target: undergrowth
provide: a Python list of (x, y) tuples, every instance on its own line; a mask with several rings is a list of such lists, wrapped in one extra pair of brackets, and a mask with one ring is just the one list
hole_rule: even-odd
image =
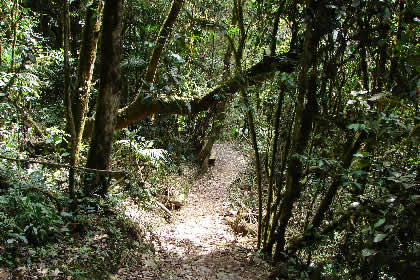
[[(109, 193), (106, 198), (87, 198), (79, 191), (76, 211), (72, 207), (72, 201), (68, 199), (67, 188), (68, 169), (64, 168), (43, 166), (25, 161), (15, 162), (0, 158), (0, 272), (7, 271), (8, 278), (27, 279), (106, 279), (117, 273), (121, 268), (141, 266), (142, 255), (153, 251), (152, 240), (147, 238), (154, 227), (152, 223), (160, 224), (159, 215), (163, 216), (154, 202), (159, 195), (166, 195), (178, 200), (184, 200), (196, 173), (194, 166), (188, 166), (186, 161), (174, 163), (171, 157), (178, 156), (161, 149), (155, 149), (152, 142), (129, 135), (122, 135), (115, 144), (112, 169), (126, 170), (126, 175), (112, 179)], [(9, 132), (1, 131), (4, 142), (0, 143), (4, 156), (15, 158), (25, 158), (29, 156), (19, 141), (17, 131), (13, 129)], [(66, 149), (60, 150), (63, 145), (63, 138), (59, 129), (49, 130), (44, 145), (51, 146), (54, 153), (43, 159), (61, 162), (66, 158)], [(33, 140), (30, 130), (27, 136), (29, 141)], [(86, 156), (82, 149), (82, 160)], [(78, 190), (82, 189), (78, 180)]]
[(69, 279), (97, 279), (106, 278), (107, 274), (116, 272), (119, 267), (138, 262), (136, 256), (146, 249), (147, 245), (142, 242), (137, 225), (130, 221), (118, 207), (118, 200), (110, 196), (107, 200), (90, 199), (79, 199), (77, 211), (70, 211), (70, 205), (65, 196), (57, 190), (48, 190), (45, 177), (38, 168), (31, 172), (20, 168), (13, 169), (1, 163), (0, 215), (0, 236), (1, 240), (0, 255), (0, 265), (13, 271), (13, 277), (21, 279), (48, 278)]

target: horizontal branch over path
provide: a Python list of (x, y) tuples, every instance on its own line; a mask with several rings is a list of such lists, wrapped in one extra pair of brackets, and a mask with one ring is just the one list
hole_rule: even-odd
[[(161, 99), (145, 98), (139, 95), (131, 104), (119, 110), (116, 122), (116, 129), (122, 129), (152, 114), (179, 114), (181, 115), (192, 114), (207, 110), (221, 101), (230, 97), (245, 85), (250, 86), (256, 85), (268, 79), (272, 73), (279, 72), (291, 73), (295, 71), (295, 67), (298, 61), (296, 53), (288, 53), (288, 54), (276, 56), (264, 56), (264, 58), (241, 75), (238, 75), (216, 87), (203, 97), (198, 99), (182, 99), (178, 98), (166, 99)], [(86, 122), (85, 133), (85, 138), (90, 137), (92, 131), (93, 121), (93, 117)]]

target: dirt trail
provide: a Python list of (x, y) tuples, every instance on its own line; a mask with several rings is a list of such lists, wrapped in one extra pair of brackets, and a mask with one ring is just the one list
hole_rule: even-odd
[(176, 213), (169, 224), (156, 233), (158, 237), (157, 251), (152, 260), (145, 260), (146, 265), (134, 279), (171, 279), (175, 280), (188, 279), (221, 279), (225, 280), (258, 279), (266, 279), (269, 272), (266, 264), (259, 258), (255, 254), (252, 241), (246, 237), (241, 237), (234, 234), (224, 219), (224, 215), (229, 209), (228, 190), (229, 186), (246, 168), (246, 162), (242, 155), (229, 144), (215, 145), (217, 156), (215, 165), (192, 186), (186, 202), (182, 209)]

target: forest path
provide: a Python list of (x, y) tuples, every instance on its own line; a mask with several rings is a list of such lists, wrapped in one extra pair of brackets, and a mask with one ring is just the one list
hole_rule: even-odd
[(226, 144), (214, 145), (217, 155), (215, 165), (191, 187), (186, 203), (179, 211), (175, 212), (171, 222), (157, 232), (158, 240), (156, 245), (157, 251), (153, 261), (145, 261), (146, 265), (134, 279), (171, 279), (175, 280), (188, 279), (220, 279), (224, 280), (259, 279), (266, 279), (269, 272), (267, 264), (255, 255), (255, 239), (235, 235), (229, 225), (226, 224), (224, 215), (228, 212), (229, 208), (228, 190), (230, 185), (247, 167), (245, 159), (232, 145)]

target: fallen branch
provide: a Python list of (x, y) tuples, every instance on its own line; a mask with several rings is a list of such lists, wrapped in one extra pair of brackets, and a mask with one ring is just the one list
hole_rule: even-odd
[(65, 168), (73, 168), (79, 170), (95, 173), (103, 174), (116, 175), (123, 175), (127, 174), (127, 171), (121, 171), (103, 170), (88, 168), (76, 166), (72, 166), (68, 164), (63, 164), (51, 162), (34, 160), (26, 159), (20, 159), (12, 158), (0, 155), (0, 158), (12, 161), (19, 162), (23, 162), (30, 163), (39, 164), (56, 167)]
[(171, 212), (167, 207), (158, 201), (155, 201), (158, 206), (164, 210), (171, 218), (173, 214)]

